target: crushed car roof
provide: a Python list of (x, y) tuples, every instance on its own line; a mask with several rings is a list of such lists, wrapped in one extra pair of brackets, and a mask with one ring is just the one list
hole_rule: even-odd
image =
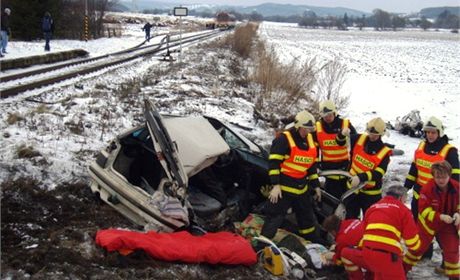
[(230, 148), (216, 130), (209, 122), (206, 118), (200, 116), (188, 117), (169, 117), (163, 116), (163, 120), (168, 131), (173, 141), (177, 143), (178, 153), (179, 157), (188, 176), (190, 177), (207, 167), (211, 165), (216, 161), (218, 156), (229, 152)]

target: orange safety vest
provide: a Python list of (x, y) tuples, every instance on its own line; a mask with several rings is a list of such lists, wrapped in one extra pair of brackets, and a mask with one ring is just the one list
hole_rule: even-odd
[(426, 186), (430, 179), (434, 178), (431, 173), (431, 167), (433, 163), (445, 160), (448, 152), (453, 146), (447, 143), (438, 153), (433, 155), (425, 153), (424, 149), (426, 145), (426, 141), (422, 141), (415, 152), (414, 159), (415, 165), (417, 170), (417, 174), (416, 183), (421, 187)]
[(308, 150), (303, 150), (298, 148), (295, 143), (294, 139), (289, 131), (284, 131), (283, 134), (285, 134), (289, 143), (290, 149), (290, 153), (289, 157), (282, 162), (280, 166), (281, 168), (280, 172), (288, 176), (298, 179), (306, 177), (309, 169), (315, 163), (318, 153), (314, 143), (312, 135), (309, 133), (307, 136)]
[[(358, 139), (353, 149), (353, 155), (350, 173), (351, 175), (355, 175), (359, 173), (364, 173), (372, 170), (376, 170), (380, 164), (387, 154), (391, 153), (391, 149), (389, 147), (385, 146), (377, 153), (375, 155), (371, 155), (365, 152), (364, 148), (364, 144), (367, 138), (368, 138), (366, 134), (362, 134)], [(361, 192), (371, 195), (377, 195), (382, 193), (381, 189), (375, 190), (365, 190), (375, 187), (376, 183), (375, 181), (367, 181), (363, 189), (361, 189)]]
[[(317, 137), (321, 152), (321, 161), (326, 162), (340, 162), (349, 160), (349, 155), (348, 151), (347, 146), (342, 146), (338, 145), (336, 141), (336, 137), (337, 133), (327, 133), (324, 129), (322, 124), (319, 120), (316, 124), (316, 131)], [(341, 129), (348, 128), (349, 126), (349, 119), (343, 119), (342, 125)]]

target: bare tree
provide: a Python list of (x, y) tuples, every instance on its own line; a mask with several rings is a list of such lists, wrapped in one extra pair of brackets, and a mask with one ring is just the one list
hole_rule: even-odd
[(389, 13), (380, 9), (375, 9), (373, 12), (376, 22), (376, 29), (379, 30), (386, 30), (384, 29), (391, 26), (391, 18)]
[(118, 3), (118, 0), (96, 0), (94, 8), (95, 8), (95, 21), (96, 33), (99, 37), (103, 36), (103, 19), (107, 11), (116, 4)]
[[(341, 90), (346, 79), (347, 69), (345, 65), (340, 63), (338, 58), (336, 58), (328, 62), (323, 65), (320, 69), (317, 80), (317, 89), (315, 98), (317, 102), (328, 99), (329, 100), (333, 100), (337, 107), (337, 109), (342, 109), (348, 106), (349, 96), (345, 96), (341, 94)], [(316, 113), (317, 109), (313, 112)]]

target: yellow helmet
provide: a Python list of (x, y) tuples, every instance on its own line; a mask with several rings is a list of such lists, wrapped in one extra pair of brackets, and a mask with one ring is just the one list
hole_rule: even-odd
[(321, 117), (323, 117), (330, 113), (332, 113), (336, 114), (336, 107), (333, 101), (329, 100), (324, 100), (326, 101), (322, 101), (319, 105), (319, 110)]
[(295, 128), (299, 128), (301, 127), (314, 130), (315, 128), (315, 121), (316, 123), (314, 116), (310, 113), (304, 110), (296, 114), (294, 124)]
[(386, 130), (386, 125), (384, 121), (379, 117), (372, 119), (367, 123), (366, 129), (367, 133), (372, 134), (376, 134), (382, 136), (385, 134)]
[(444, 128), (441, 121), (437, 118), (433, 116), (431, 116), (425, 123), (423, 127), (423, 129), (424, 131), (432, 129), (434, 129), (438, 130), (439, 136), (440, 137), (442, 137), (444, 134)]

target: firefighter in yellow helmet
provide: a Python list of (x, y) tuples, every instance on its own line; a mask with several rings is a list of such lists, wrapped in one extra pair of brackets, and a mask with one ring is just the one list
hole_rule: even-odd
[[(363, 187), (358, 193), (353, 195), (346, 203), (346, 209), (347, 211), (346, 218), (358, 218), (361, 210), (363, 211), (363, 215), (370, 206), (381, 199), (382, 195), (382, 178), (386, 172), (392, 150), (383, 142), (381, 138), (386, 132), (386, 124), (381, 118), (377, 117), (369, 121), (366, 126), (366, 132), (362, 134), (350, 135), (351, 159), (351, 165), (349, 171), (353, 176), (351, 182), (348, 182), (348, 189), (363, 183)], [(347, 130), (340, 132), (336, 139), (339, 145), (345, 145), (346, 141), (344, 140)]]
[(411, 209), (416, 221), (418, 218), (418, 201), (420, 192), (423, 187), (427, 185), (428, 181), (432, 179), (431, 170), (431, 165), (435, 162), (446, 160), (452, 167), (452, 173), (451, 178), (458, 182), (460, 174), (458, 151), (454, 146), (448, 143), (448, 138), (444, 133), (444, 128), (442, 122), (436, 117), (432, 116), (424, 123), (423, 130), (425, 133), (425, 139), (421, 141), (414, 155), (414, 159), (412, 163), (404, 185), (408, 189), (413, 188), (413, 197), (411, 205)]
[[(346, 131), (346, 135), (353, 135), (357, 133), (355, 128), (352, 125), (348, 119), (341, 118), (337, 113), (336, 107), (333, 101), (329, 100), (326, 100), (321, 102), (319, 106), (320, 120), (316, 122), (316, 139), (319, 147), (320, 155), (320, 159), (319, 168), (322, 170), (348, 170), (350, 159), (348, 148), (337, 144), (336, 139), (337, 135), (342, 131)], [(338, 198), (347, 190), (347, 178), (339, 175), (333, 175), (327, 176), (324, 187), (327, 192)]]
[(283, 132), (273, 140), (269, 157), (269, 179), (274, 188), (270, 191), (269, 198), (269, 202), (265, 210), (266, 219), (261, 232), (262, 235), (268, 238), (273, 238), (277, 230), (282, 224), (288, 209), (292, 207), (297, 219), (299, 230), (299, 235), (313, 242), (319, 242), (319, 234), (316, 224), (316, 220), (313, 209), (312, 192), (316, 200), (320, 201), (321, 197), (321, 192), (319, 188), (319, 184), (316, 161), (318, 153), (312, 134), (315, 128), (315, 120), (312, 114), (306, 111), (301, 111), (295, 117), (294, 126)]

